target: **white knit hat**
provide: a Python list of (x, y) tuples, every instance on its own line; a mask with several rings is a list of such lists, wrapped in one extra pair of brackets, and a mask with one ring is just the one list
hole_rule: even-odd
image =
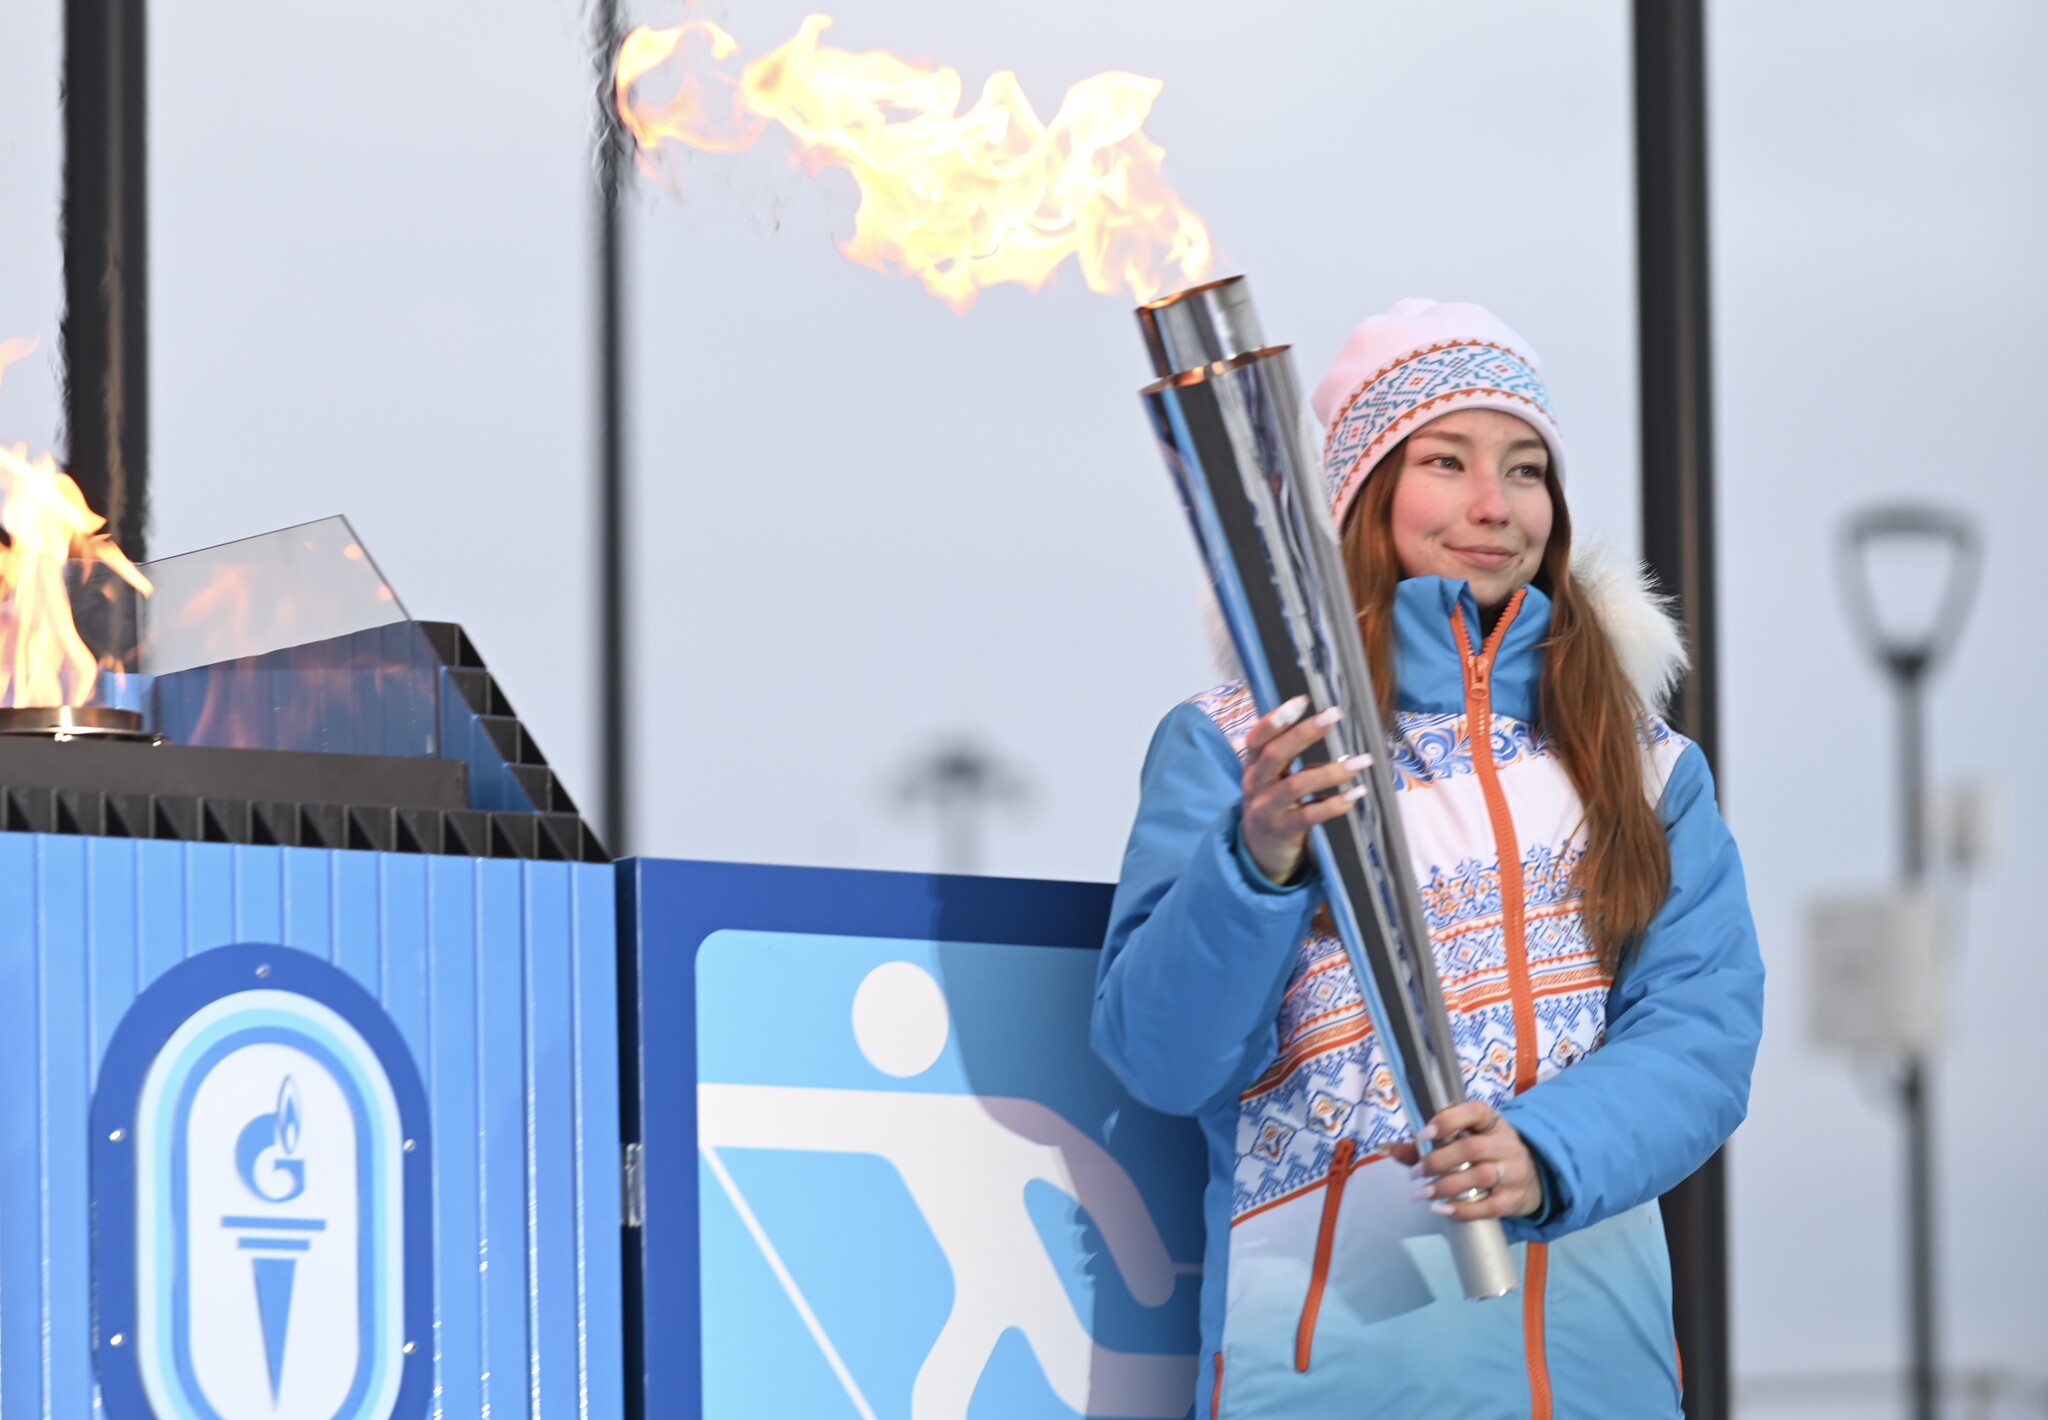
[(1334, 519), (1340, 526), (1351, 501), (1379, 461), (1415, 429), (1447, 413), (1469, 408), (1498, 410), (1519, 417), (1537, 431), (1549, 448), (1553, 472), (1562, 477), (1563, 453), (1548, 394), (1541, 377), (1535, 351), (1497, 317), (1478, 305), (1408, 298), (1361, 323), (1348, 338), (1312, 393), (1311, 405), (1324, 430), (1324, 471)]

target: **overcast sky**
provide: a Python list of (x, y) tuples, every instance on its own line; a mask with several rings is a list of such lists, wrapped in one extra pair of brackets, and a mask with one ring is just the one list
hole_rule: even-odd
[[(1958, 5), (1710, 4), (1725, 805), (1743, 843), (1773, 979), (1753, 1116), (1733, 1151), (1737, 1370), (1746, 1377), (1881, 1367), (1900, 1354), (1898, 1135), (1873, 1079), (1807, 1045), (1802, 913), (1816, 894), (1882, 882), (1894, 855), (1890, 705), (1848, 634), (1828, 558), (1845, 510), (1897, 494), (1941, 499), (1983, 517), (1990, 561), (1975, 619), (1935, 693), (1935, 775), (1989, 780), (2003, 809), (2002, 853), (1968, 889), (1953, 1048), (1937, 1072), (1946, 1339), (1956, 1360), (2040, 1374), (2048, 1139), (2029, 1072), (2048, 975), (2027, 884), (2048, 871), (2048, 758), (2031, 749), (2044, 679), (2031, 636), (2043, 454), (2030, 422), (2048, 374), (2041, 239), (2048, 105), (2035, 72), (2048, 14), (2028, 0)], [(1196, 614), (1196, 561), (1133, 394), (1146, 372), (1125, 301), (1091, 295), (1070, 269), (1038, 295), (1003, 288), (957, 317), (913, 282), (848, 264), (832, 245), (851, 231), (851, 183), (802, 175), (774, 139), (749, 154), (680, 163), (680, 194), (637, 184), (631, 226), (636, 850), (668, 855), (905, 868), (938, 864), (937, 825), (898, 802), (921, 754), (967, 735), (1007, 764), (1027, 792), (986, 822), (984, 868), (1017, 875), (1113, 878), (1147, 736), (1163, 711), (1213, 678)], [(366, 0), (349, 14), (189, 0), (152, 7), (153, 550), (161, 554), (345, 511), (415, 614), (463, 621), (581, 801), (595, 803), (588, 58), (571, 0)], [(1541, 350), (1570, 448), (1574, 520), (1625, 551), (1637, 545), (1631, 149), (1626, 5), (1234, 5), (1049, 1), (1022, 8), (846, 0), (830, 40), (954, 64), (970, 85), (1009, 67), (1048, 116), (1069, 83), (1114, 68), (1165, 80), (1149, 129), (1232, 269), (1252, 276), (1269, 334), (1294, 343), (1310, 382), (1356, 320), (1406, 294), (1488, 303)], [(0, 335), (57, 336), (58, 0), (10, 0), (0, 11), (0, 165)], [(48, 446), (58, 428), (53, 360), (39, 357), (0, 391), (0, 440)], [(755, 54), (788, 37), (803, 5), (706, 5)]]

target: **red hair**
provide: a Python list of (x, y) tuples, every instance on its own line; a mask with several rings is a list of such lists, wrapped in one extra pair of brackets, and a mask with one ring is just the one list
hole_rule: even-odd
[[(1641, 727), (1647, 713), (1593, 609), (1570, 575), (1570, 518), (1554, 473), (1546, 473), (1554, 523), (1534, 583), (1551, 601), (1551, 625), (1543, 647), (1539, 725), (1581, 799), (1587, 844), (1573, 875), (1586, 927), (1604, 968), (1612, 972), (1647, 929), (1669, 892), (1669, 842), (1647, 793)], [(1393, 727), (1398, 673), (1393, 618), (1395, 590), (1402, 574), (1391, 531), (1394, 493), (1406, 463), (1406, 440), (1384, 457), (1357, 497), (1342, 534), (1344, 555), (1383, 723)]]

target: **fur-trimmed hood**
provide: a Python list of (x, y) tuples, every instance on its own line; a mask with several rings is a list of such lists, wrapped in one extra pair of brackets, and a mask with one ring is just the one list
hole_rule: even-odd
[(1690, 663), (1680, 624), (1673, 613), (1671, 597), (1658, 590), (1647, 565), (1615, 558), (1596, 540), (1588, 539), (1572, 550), (1571, 575), (1602, 625), (1626, 674), (1647, 709), (1661, 717)]

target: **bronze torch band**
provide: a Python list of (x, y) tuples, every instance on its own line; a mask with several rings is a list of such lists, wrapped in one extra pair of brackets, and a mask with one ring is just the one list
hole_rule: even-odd
[(156, 738), (145, 727), (143, 716), (137, 711), (99, 706), (57, 706), (53, 707), (11, 707), (0, 710), (0, 735), (22, 735), (64, 740), (97, 738), (101, 739), (148, 740)]
[[(1287, 348), (1266, 346), (1243, 278), (1228, 278), (1140, 308), (1140, 324), (1160, 378), (1141, 393), (1180, 493), (1260, 711), (1306, 695), (1313, 712), (1341, 704), (1346, 718), (1303, 758), (1304, 767), (1363, 752), (1371, 757), (1366, 794), (1352, 811), (1311, 832), (1333, 919), (1415, 1130), (1466, 1095), (1386, 756), (1388, 746), (1317, 461), (1307, 455), (1299, 387)], [(1491, 1298), (1513, 1289), (1517, 1277), (1499, 1222), (1456, 1223), (1448, 1230), (1467, 1296)]]

